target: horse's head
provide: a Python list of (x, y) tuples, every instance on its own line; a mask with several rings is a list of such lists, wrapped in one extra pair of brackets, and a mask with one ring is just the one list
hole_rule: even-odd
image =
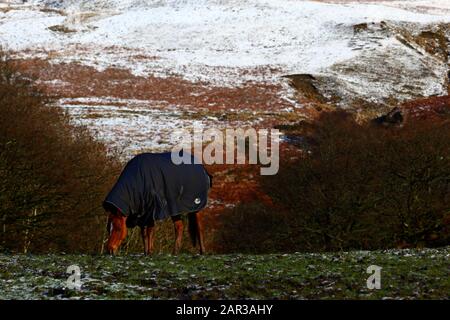
[(107, 225), (107, 230), (109, 234), (108, 242), (107, 247), (108, 245), (108, 253), (115, 255), (122, 242), (126, 238), (127, 232), (126, 221), (126, 217), (119, 212), (114, 213), (108, 212), (109, 213)]

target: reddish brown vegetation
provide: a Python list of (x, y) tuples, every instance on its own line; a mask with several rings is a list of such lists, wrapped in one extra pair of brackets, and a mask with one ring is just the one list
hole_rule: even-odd
[(193, 109), (220, 110), (234, 109), (265, 110), (277, 111), (291, 105), (279, 97), (280, 87), (275, 85), (254, 83), (249, 83), (239, 88), (215, 87), (208, 86), (202, 83), (195, 83), (176, 77), (160, 78), (151, 76), (147, 77), (134, 76), (129, 70), (110, 68), (103, 71), (98, 71), (92, 67), (71, 63), (52, 64), (46, 61), (38, 59), (17, 61), (18, 65), (24, 73), (38, 79), (42, 82), (58, 79), (68, 84), (64, 86), (44, 86), (45, 91), (52, 95), (69, 98), (86, 97), (113, 97), (127, 99), (137, 99), (159, 101), (163, 104), (189, 107)]
[(425, 120), (433, 121), (438, 122), (445, 120), (450, 120), (450, 96), (445, 96), (441, 97), (433, 97), (410, 101), (404, 103), (401, 107), (401, 109), (405, 115), (406, 121)]

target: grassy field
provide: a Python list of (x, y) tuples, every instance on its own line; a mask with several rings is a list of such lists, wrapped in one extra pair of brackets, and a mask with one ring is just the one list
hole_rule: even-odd
[[(450, 294), (449, 260), (450, 254), (450, 247), (438, 249), (408, 250), (393, 250), (369, 252), (362, 251), (331, 253), (306, 253), (259, 255), (213, 255), (203, 256), (181, 255), (177, 256), (161, 255), (146, 257), (139, 255), (120, 256), (116, 257), (88, 255), (0, 255), (0, 299), (7, 299), (448, 299)], [(81, 290), (66, 289), (66, 281), (69, 275), (66, 268), (71, 265), (78, 265), (81, 271)], [(368, 277), (367, 268), (371, 265), (381, 266), (381, 289), (368, 290), (366, 283)]]

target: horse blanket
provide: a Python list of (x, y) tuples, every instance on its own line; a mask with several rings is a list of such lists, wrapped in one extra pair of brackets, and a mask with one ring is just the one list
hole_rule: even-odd
[(181, 214), (199, 211), (206, 206), (208, 192), (211, 186), (211, 177), (202, 164), (194, 164), (194, 157), (191, 155), (191, 164), (174, 164), (171, 159), (171, 153), (144, 153), (136, 156), (127, 163), (116, 183), (103, 202), (103, 207), (107, 209), (113, 207), (119, 209), (127, 218), (127, 227), (145, 226), (157, 220), (161, 220)]

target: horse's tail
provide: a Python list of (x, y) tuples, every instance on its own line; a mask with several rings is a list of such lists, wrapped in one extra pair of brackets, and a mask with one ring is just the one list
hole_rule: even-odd
[(190, 212), (192, 213), (188, 213), (188, 227), (189, 233), (193, 246), (195, 247), (200, 236), (199, 232), (200, 232), (198, 225), (198, 221), (197, 212)]

